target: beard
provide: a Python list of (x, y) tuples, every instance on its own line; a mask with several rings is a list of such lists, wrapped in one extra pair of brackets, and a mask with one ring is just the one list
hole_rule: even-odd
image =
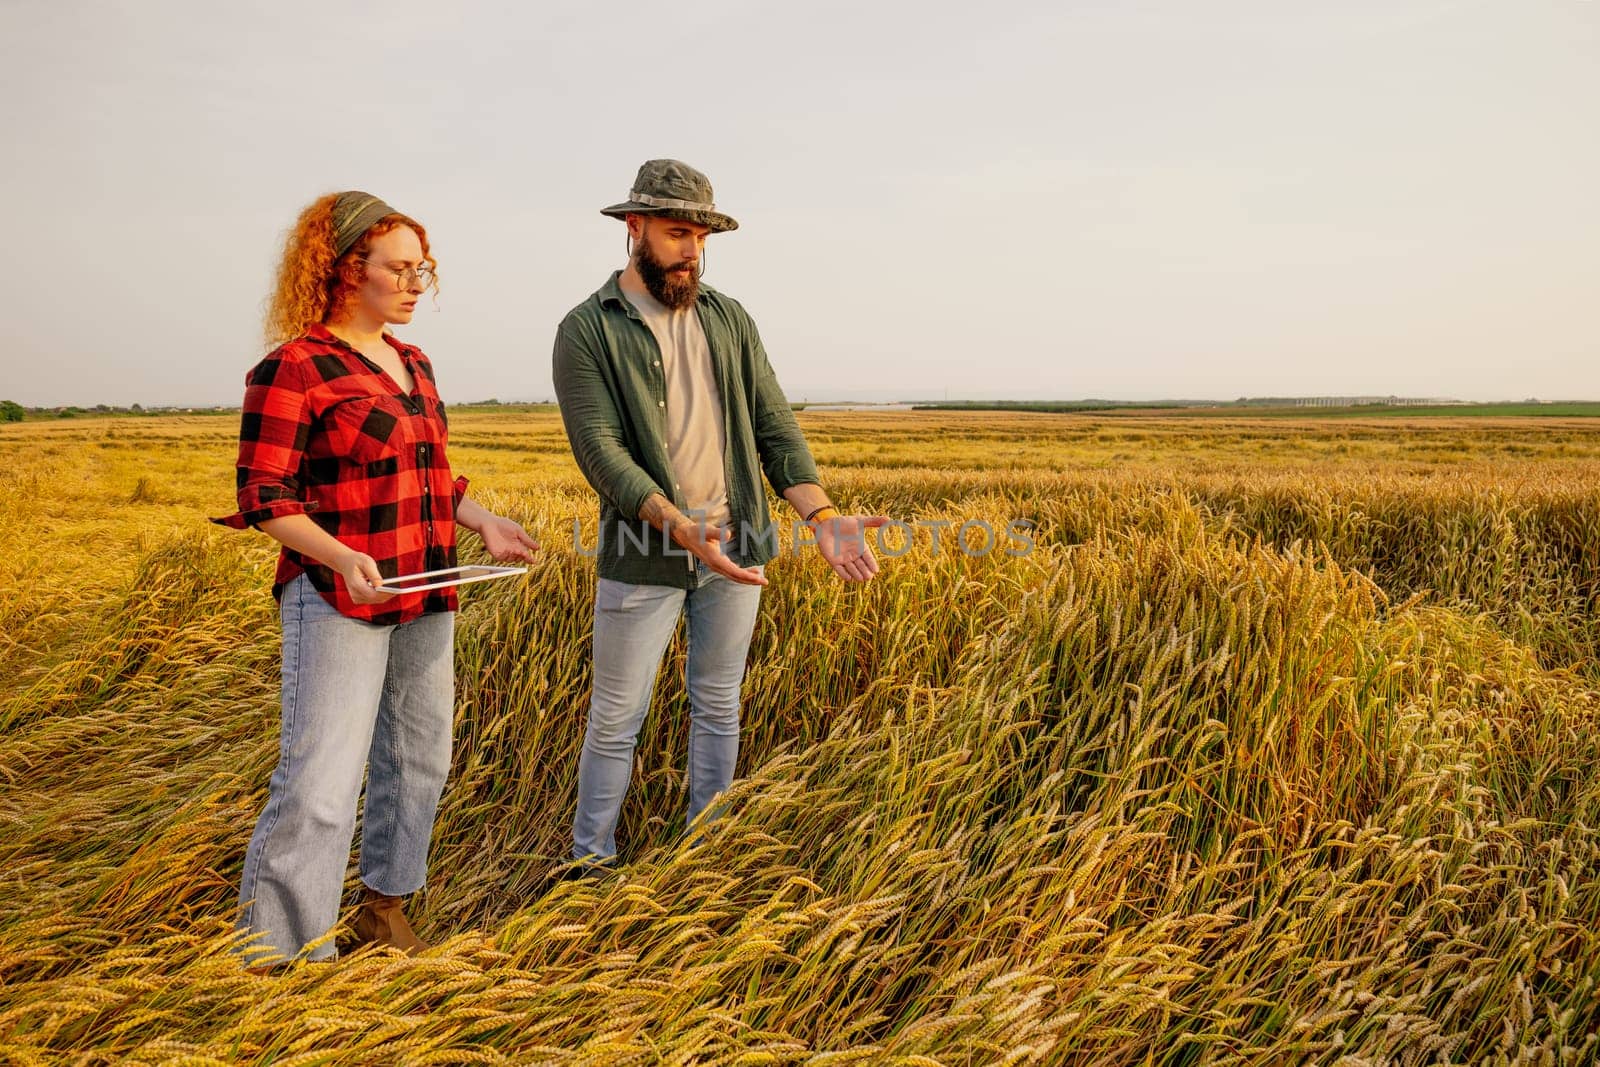
[(651, 296), (669, 309), (680, 310), (693, 304), (698, 294), (698, 276), (696, 270), (674, 271), (654, 256), (647, 243), (641, 241), (636, 251), (636, 263), (639, 274)]

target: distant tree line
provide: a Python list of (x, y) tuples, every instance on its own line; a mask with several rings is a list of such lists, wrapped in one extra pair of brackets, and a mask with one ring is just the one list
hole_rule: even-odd
[(50, 407), (27, 407), (10, 400), (0, 400), (0, 423), (84, 417), (192, 414), (223, 414), (236, 413), (238, 409), (227, 407), (190, 407), (166, 406), (147, 408), (137, 403), (126, 406), (117, 406), (102, 404), (86, 407), (73, 405)]

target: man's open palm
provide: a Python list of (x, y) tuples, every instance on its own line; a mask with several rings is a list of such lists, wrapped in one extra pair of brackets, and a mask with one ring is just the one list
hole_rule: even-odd
[(879, 566), (867, 542), (867, 530), (887, 525), (890, 521), (886, 515), (840, 515), (816, 523), (816, 538), (819, 551), (835, 573), (844, 580), (852, 582), (866, 582), (879, 572)]
[(703, 562), (713, 571), (741, 584), (764, 586), (769, 584), (761, 567), (740, 567), (724, 553), (724, 544), (732, 538), (731, 532), (723, 527), (691, 522), (682, 522), (672, 528), (672, 540)]

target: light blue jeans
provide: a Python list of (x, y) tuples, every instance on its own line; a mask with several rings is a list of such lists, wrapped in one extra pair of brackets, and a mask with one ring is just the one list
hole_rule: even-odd
[(697, 561), (698, 586), (694, 591), (600, 579), (596, 595), (593, 634), (594, 682), (579, 766), (578, 799), (573, 828), (573, 859), (605, 863), (616, 856), (615, 828), (630, 779), (637, 736), (646, 714), (662, 656), (682, 613), (688, 618), (686, 681), (690, 710), (687, 765), (689, 790), (688, 824), (731, 784), (738, 755), (741, 685), (760, 597), (760, 586), (741, 585), (716, 574)]
[[(435, 813), (450, 764), (453, 711), (453, 613), (434, 613), (397, 626), (376, 625), (342, 616), (300, 575), (282, 591), (282, 723), (279, 760), (271, 778), (269, 798), (248, 847), (242, 876), (240, 927), (257, 936), (245, 952), (253, 958), (294, 957), (336, 923), (348, 862), (364, 768), (368, 770), (360, 860), (362, 882), (382, 894), (405, 895), (423, 887)], [(310, 960), (336, 955), (329, 942), (305, 954)]]

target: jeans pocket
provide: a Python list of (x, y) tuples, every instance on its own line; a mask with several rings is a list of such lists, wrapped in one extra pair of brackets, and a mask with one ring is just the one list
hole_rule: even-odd
[(319, 591), (306, 572), (302, 572), (290, 581), (283, 590), (280, 605), (280, 614), (285, 624), (308, 625), (332, 619), (344, 618), (335, 606)]

